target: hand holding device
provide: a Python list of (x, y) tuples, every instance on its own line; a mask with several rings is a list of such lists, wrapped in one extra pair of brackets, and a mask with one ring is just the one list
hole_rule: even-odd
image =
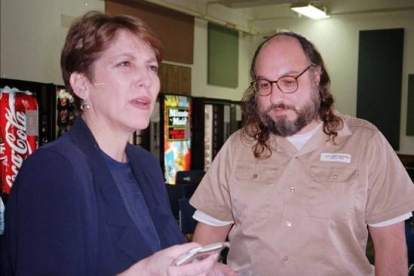
[(223, 249), (230, 246), (231, 245), (227, 242), (218, 242), (220, 243), (215, 243), (203, 246), (196, 247), (189, 250), (186, 254), (182, 255), (174, 261), (174, 265), (178, 266), (189, 263), (196, 259), (201, 260), (215, 253), (219, 252)]

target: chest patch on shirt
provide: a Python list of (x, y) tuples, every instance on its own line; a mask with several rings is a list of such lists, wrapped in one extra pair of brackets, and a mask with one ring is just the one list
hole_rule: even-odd
[(351, 156), (350, 154), (340, 153), (321, 153), (320, 160), (321, 161), (334, 162), (351, 163)]

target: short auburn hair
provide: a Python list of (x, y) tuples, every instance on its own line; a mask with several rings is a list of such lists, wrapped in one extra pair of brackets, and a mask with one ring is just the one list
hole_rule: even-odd
[(122, 15), (111, 16), (95, 11), (87, 13), (74, 22), (69, 29), (61, 55), (61, 68), (63, 80), (67, 90), (74, 96), (76, 106), (79, 110), (81, 100), (73, 91), (70, 81), (71, 74), (75, 72), (84, 74), (91, 81), (93, 77), (92, 72), (92, 66), (96, 60), (100, 58), (102, 52), (109, 48), (119, 31), (127, 31), (134, 35), (153, 49), (158, 62), (161, 63), (163, 52), (162, 44), (156, 34), (140, 19), (132, 16)]

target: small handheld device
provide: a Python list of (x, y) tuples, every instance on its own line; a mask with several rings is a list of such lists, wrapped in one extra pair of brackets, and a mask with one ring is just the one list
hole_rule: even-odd
[(219, 252), (225, 248), (230, 246), (231, 245), (227, 242), (218, 242), (220, 243), (215, 243), (203, 246), (196, 247), (191, 249), (186, 253), (175, 260), (174, 263), (177, 266), (183, 265), (189, 263), (195, 259), (202, 260), (213, 254), (217, 252)]

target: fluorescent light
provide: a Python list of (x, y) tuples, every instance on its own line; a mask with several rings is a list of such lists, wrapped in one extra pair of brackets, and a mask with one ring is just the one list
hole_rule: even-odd
[(330, 16), (326, 14), (326, 12), (310, 4), (303, 6), (291, 6), (291, 9), (298, 13), (313, 19), (318, 19), (329, 18)]

